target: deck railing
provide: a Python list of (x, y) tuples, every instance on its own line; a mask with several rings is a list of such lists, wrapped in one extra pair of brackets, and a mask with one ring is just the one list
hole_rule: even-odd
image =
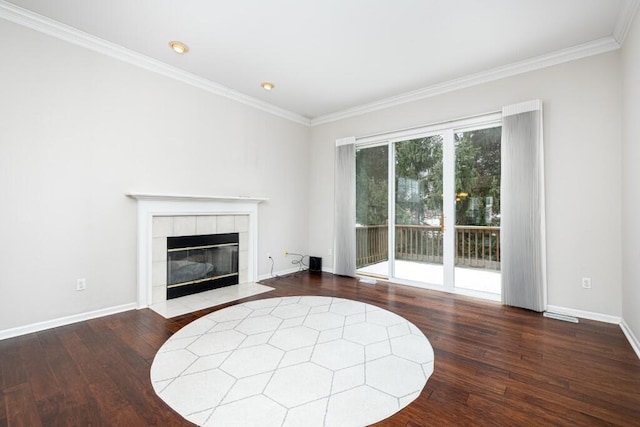
[[(494, 270), (500, 270), (500, 227), (470, 226), (455, 226), (455, 266), (482, 268)], [(406, 225), (395, 225), (395, 259), (427, 263), (442, 263), (443, 257), (443, 235), (440, 226)], [(373, 264), (388, 260), (388, 228), (385, 224), (377, 226), (362, 226), (356, 227), (356, 239), (357, 269)]]

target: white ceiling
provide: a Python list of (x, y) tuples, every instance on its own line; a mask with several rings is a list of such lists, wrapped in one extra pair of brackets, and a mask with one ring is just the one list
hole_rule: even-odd
[[(107, 0), (9, 0), (13, 4), (167, 64), (308, 119), (317, 120), (342, 111), (377, 102), (409, 92), (423, 90), (472, 75), (476, 75), (582, 45), (609, 41), (619, 47), (638, 0), (268, 0)], [(182, 56), (175, 54), (167, 46), (169, 40), (181, 40), (190, 46), (190, 52)], [(263, 81), (274, 81), (276, 89), (268, 93), (258, 85)]]

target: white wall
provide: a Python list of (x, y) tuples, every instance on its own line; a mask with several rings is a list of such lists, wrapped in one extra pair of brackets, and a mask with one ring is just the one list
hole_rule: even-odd
[[(350, 136), (361, 136), (480, 114), (499, 111), (502, 106), (538, 98), (544, 101), (544, 122), (547, 204), (547, 225), (549, 304), (569, 308), (614, 316), (621, 316), (621, 222), (620, 217), (621, 177), (621, 90), (619, 82), (620, 65), (618, 53), (609, 53), (497, 81), (419, 101), (315, 127), (311, 131), (310, 253), (325, 256), (325, 266), (331, 267), (332, 260), (327, 255), (334, 237), (326, 230), (333, 230), (333, 181), (334, 139)], [(591, 290), (582, 290), (580, 278), (590, 276), (594, 282)]]
[[(31, 30), (0, 19), (0, 39), (5, 41), (0, 72), (0, 331), (29, 324), (134, 302), (136, 298), (136, 202), (124, 196), (127, 191), (165, 193), (268, 197), (270, 201), (259, 206), (259, 274), (269, 273), (265, 252), (274, 254), (277, 270), (291, 267), (283, 255), (284, 250), (307, 252), (308, 212), (305, 195), (308, 187), (308, 128)], [(75, 280), (82, 277), (87, 278), (87, 291), (75, 292)]]
[[(640, 176), (637, 166), (640, 152), (637, 142), (640, 90), (636, 76), (640, 71), (638, 21), (630, 34), (623, 50), (625, 124), (621, 125), (622, 103), (619, 53), (605, 54), (308, 129), (288, 121), (13, 24), (0, 20), (0, 39), (12, 41), (5, 44), (0, 72), (0, 296), (0, 330), (133, 302), (136, 297), (136, 204), (123, 194), (129, 191), (221, 195), (248, 195), (271, 198), (260, 207), (259, 274), (269, 273), (266, 251), (276, 258), (276, 271), (291, 267), (282, 254), (284, 250), (305, 252), (323, 257), (323, 267), (333, 267), (328, 251), (333, 246), (333, 171), (334, 139), (347, 136), (360, 136), (500, 110), (503, 105), (541, 97), (545, 104), (545, 141), (547, 173), (549, 304), (622, 317), (640, 337), (640, 269), (635, 261), (640, 245), (634, 237), (640, 235), (634, 216), (640, 204), (632, 195)], [(87, 277), (88, 290), (75, 292), (75, 279)], [(580, 288), (580, 276), (593, 277), (593, 290)]]
[(622, 167), (623, 172), (622, 193), (622, 241), (623, 253), (622, 276), (622, 316), (636, 338), (640, 340), (640, 193), (637, 188), (640, 181), (640, 42), (640, 19), (637, 14), (633, 25), (625, 41), (622, 53), (623, 96)]

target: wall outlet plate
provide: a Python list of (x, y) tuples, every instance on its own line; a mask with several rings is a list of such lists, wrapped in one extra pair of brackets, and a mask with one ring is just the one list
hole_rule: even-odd
[(81, 278), (76, 280), (76, 289), (77, 291), (81, 291), (86, 289), (86, 280), (85, 278)]
[(586, 289), (591, 289), (592, 286), (591, 279), (590, 277), (583, 277), (581, 283), (582, 283), (582, 287)]

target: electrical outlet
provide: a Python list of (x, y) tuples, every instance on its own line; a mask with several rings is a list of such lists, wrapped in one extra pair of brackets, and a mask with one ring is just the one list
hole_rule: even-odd
[(581, 281), (582, 285), (582, 287), (586, 289), (591, 289), (592, 287), (591, 277), (583, 277)]
[(76, 280), (76, 289), (77, 291), (81, 291), (86, 289), (86, 280), (85, 278), (81, 278)]
[(329, 248), (327, 252), (328, 256), (332, 256), (332, 248)]
[(270, 253), (268, 251), (267, 255), (267, 259), (272, 259), (272, 257)]

